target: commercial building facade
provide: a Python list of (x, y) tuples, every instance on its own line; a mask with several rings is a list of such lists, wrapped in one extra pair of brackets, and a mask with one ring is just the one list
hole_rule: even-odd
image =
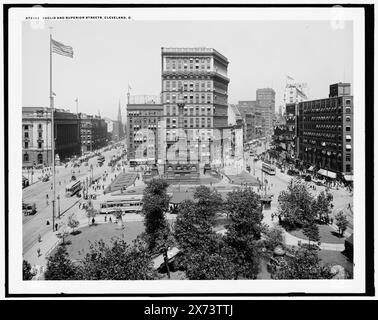
[(211, 161), (211, 154), (218, 152), (213, 148), (222, 148), (213, 141), (218, 140), (217, 135), (221, 135), (222, 129), (228, 126), (227, 114), (228, 106), (228, 86), (229, 80), (227, 76), (228, 59), (213, 48), (162, 48), (162, 102), (164, 113), (166, 132), (164, 138), (163, 145), (166, 149), (166, 155), (165, 160), (174, 163), (187, 160), (192, 163), (203, 165)]
[(81, 153), (90, 152), (99, 149), (107, 145), (108, 139), (108, 134), (107, 125), (106, 121), (99, 116), (93, 115), (87, 115), (79, 112), (80, 124)]
[(127, 154), (128, 160), (135, 161), (139, 163), (158, 163), (158, 160), (162, 158), (162, 155), (158, 153), (162, 151), (161, 144), (163, 132), (162, 131), (164, 123), (163, 106), (158, 103), (150, 103), (153, 101), (144, 101), (147, 103), (131, 103), (127, 105), (127, 148), (128, 152)]
[(338, 174), (345, 177), (350, 180), (353, 174), (353, 95), (351, 97), (350, 84), (339, 83), (330, 86), (330, 93), (329, 98), (302, 102), (298, 103), (298, 119), (297, 123), (298, 141), (298, 158), (319, 170), (321, 174), (334, 178)]
[(273, 116), (275, 112), (275, 91), (271, 88), (256, 89), (256, 101), (259, 106), (262, 119), (262, 132), (264, 136), (269, 137), (273, 134)]
[[(39, 165), (49, 166), (52, 165), (52, 142), (51, 137), (52, 109), (40, 107), (22, 107), (22, 148), (23, 166), (28, 167)], [(62, 160), (80, 154), (80, 137), (79, 133), (80, 123), (77, 115), (61, 109), (55, 109), (54, 116), (55, 154)]]

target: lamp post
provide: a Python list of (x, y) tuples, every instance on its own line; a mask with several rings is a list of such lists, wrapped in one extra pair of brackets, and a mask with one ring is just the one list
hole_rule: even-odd
[(211, 167), (211, 145), (212, 139), (210, 138), (208, 138), (209, 144), (209, 164)]
[(199, 135), (197, 139), (198, 143), (198, 168), (199, 170), (200, 158), (200, 147), (201, 141), (199, 137)]
[(58, 219), (60, 219), (60, 195), (57, 196), (58, 204)]

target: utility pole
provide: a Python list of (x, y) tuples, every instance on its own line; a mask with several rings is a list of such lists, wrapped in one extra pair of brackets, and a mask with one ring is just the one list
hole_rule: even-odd
[(52, 158), (53, 180), (53, 189), (52, 210), (52, 226), (54, 232), (55, 218), (55, 166), (55, 142), (54, 125), (55, 127), (54, 120), (55, 113), (54, 110), (54, 102), (52, 86), (52, 35), (51, 33), (52, 27), (50, 27), (50, 99), (51, 119), (52, 119), (51, 124), (51, 129), (52, 133), (51, 137), (52, 149)]

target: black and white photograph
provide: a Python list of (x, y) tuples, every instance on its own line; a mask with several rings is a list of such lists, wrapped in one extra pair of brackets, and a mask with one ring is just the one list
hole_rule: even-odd
[(41, 5), (11, 8), (8, 13), (8, 198), (9, 292), (16, 294), (96, 294), (254, 293), (364, 293), (366, 288), (366, 216), (374, 213), (366, 211), (366, 177), (373, 172), (365, 172), (365, 40), (364, 9), (339, 5), (323, 7), (136, 7), (50, 7)]

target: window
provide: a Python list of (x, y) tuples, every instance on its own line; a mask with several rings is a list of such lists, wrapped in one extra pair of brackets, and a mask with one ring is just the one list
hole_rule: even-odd
[(29, 138), (29, 133), (28, 132), (24, 132), (24, 136), (25, 138)]
[(28, 149), (28, 142), (24, 142), (24, 148), (27, 149)]
[(349, 122), (351, 121), (351, 117), (350, 116), (346, 116), (346, 121)]
[(350, 107), (346, 107), (345, 110), (346, 113), (351, 113), (351, 108)]
[(38, 144), (38, 148), (41, 149), (42, 147), (42, 143), (40, 141)]
[(38, 132), (38, 137), (41, 138), (42, 138), (42, 132)]
[(349, 126), (347, 126), (345, 127), (346, 131), (350, 132), (351, 131), (351, 127)]
[(350, 172), (351, 170), (351, 166), (352, 165), (348, 164), (346, 166), (346, 172)]
[(24, 130), (28, 130), (29, 128), (28, 124), (27, 126), (26, 124), (24, 127)]
[(42, 154), (38, 154), (37, 159), (39, 160), (37, 160), (39, 164), (42, 164), (43, 162), (43, 155)]
[(347, 156), (346, 154), (346, 159), (345, 160), (349, 162), (351, 161), (351, 156), (349, 153)]
[(38, 129), (42, 129), (42, 124), (38, 124)]
[(25, 161), (29, 161), (29, 156), (26, 152), (23, 157), (24, 162)]

